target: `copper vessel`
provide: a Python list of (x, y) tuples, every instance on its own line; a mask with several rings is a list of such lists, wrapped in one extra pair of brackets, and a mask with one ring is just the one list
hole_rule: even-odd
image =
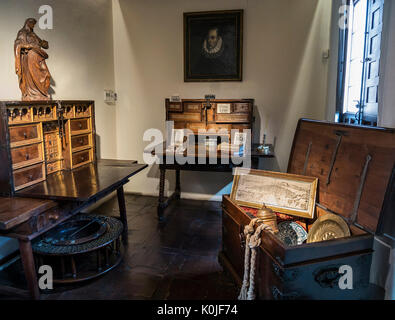
[(277, 221), (277, 217), (273, 210), (263, 205), (261, 209), (258, 210), (256, 217), (262, 220), (262, 222), (266, 224), (271, 227), (274, 233), (276, 233), (278, 232)]

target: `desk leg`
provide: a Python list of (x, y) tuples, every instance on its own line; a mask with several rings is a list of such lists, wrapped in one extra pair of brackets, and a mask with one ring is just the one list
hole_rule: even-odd
[(19, 245), (21, 258), (28, 287), (30, 294), (32, 299), (37, 300), (40, 298), (40, 294), (39, 290), (37, 277), (35, 265), (32, 248), (30, 241), (19, 240)]
[(164, 168), (160, 168), (160, 174), (159, 189), (159, 193), (158, 206), (157, 211), (158, 219), (162, 221), (163, 217), (165, 206), (164, 192), (165, 184), (165, 179), (166, 169)]
[(176, 170), (176, 181), (175, 196), (178, 201), (180, 198), (181, 192), (180, 175), (180, 170)]
[(124, 190), (122, 185), (117, 191), (118, 202), (120, 214), (120, 218), (123, 224), (123, 230), (122, 239), (125, 245), (127, 243), (128, 239), (128, 226), (126, 208), (124, 193)]

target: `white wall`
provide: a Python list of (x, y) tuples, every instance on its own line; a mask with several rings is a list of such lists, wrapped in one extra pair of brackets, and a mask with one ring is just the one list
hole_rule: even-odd
[[(142, 160), (142, 152), (147, 143), (142, 141), (143, 132), (149, 128), (164, 129), (165, 117), (164, 99), (177, 92), (184, 98), (201, 98), (208, 93), (214, 93), (219, 98), (254, 98), (256, 103), (256, 127), (261, 128), (260, 137), (265, 133), (270, 143), (276, 137), (277, 162), (269, 164), (272, 168), (286, 170), (291, 145), (298, 118), (303, 117), (325, 119), (327, 76), (327, 64), (322, 59), (322, 52), (329, 48), (331, 2), (327, 0), (199, 0), (172, 0), (168, 1), (152, 0), (113, 0), (115, 79), (119, 100), (117, 106), (117, 135), (118, 157), (126, 159), (131, 158)], [(183, 83), (183, 12), (218, 10), (222, 9), (244, 9), (244, 67), (243, 82), (225, 83)], [(183, 197), (207, 198), (223, 189), (231, 180), (230, 174), (182, 173)], [(157, 194), (158, 182), (157, 167), (153, 167), (138, 176), (127, 186), (127, 190), (147, 194)], [(170, 179), (170, 189), (174, 189), (174, 179)]]
[(52, 5), (54, 16), (54, 26), (52, 30), (42, 30), (36, 25), (35, 31), (39, 37), (49, 41), (48, 59), (47, 64), (54, 80), (54, 99), (91, 99), (96, 101), (96, 127), (101, 142), (100, 149), (103, 157), (116, 157), (115, 107), (106, 105), (103, 101), (103, 89), (108, 88), (114, 88), (113, 48), (112, 29), (112, 6), (110, 0), (96, 0), (92, 1), (70, 0), (65, 1), (53, 0), (0, 0), (0, 99), (7, 99), (20, 100), (20, 93), (17, 77), (14, 71), (14, 63), (13, 46), (17, 33), (22, 27), (27, 17), (39, 18), (38, 8), (44, 4)]

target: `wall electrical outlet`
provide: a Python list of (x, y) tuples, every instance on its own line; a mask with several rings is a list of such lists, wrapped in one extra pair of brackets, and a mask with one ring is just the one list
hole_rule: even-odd
[(104, 99), (105, 103), (110, 104), (115, 104), (117, 100), (117, 93), (112, 90), (105, 89), (104, 92)]

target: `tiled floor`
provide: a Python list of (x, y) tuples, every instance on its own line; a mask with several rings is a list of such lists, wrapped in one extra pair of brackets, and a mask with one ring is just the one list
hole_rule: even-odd
[[(235, 299), (237, 295), (237, 289), (230, 278), (224, 274), (217, 260), (217, 256), (221, 245), (221, 212), (220, 203), (216, 202), (181, 200), (172, 204), (166, 211), (166, 222), (158, 223), (156, 212), (157, 198), (133, 195), (126, 195), (126, 201), (129, 229), (129, 242), (126, 248), (124, 258), (118, 267), (100, 278), (74, 286), (55, 288), (54, 292), (42, 295), (42, 299)], [(97, 209), (94, 213), (113, 216), (118, 215), (118, 205), (115, 197)]]

